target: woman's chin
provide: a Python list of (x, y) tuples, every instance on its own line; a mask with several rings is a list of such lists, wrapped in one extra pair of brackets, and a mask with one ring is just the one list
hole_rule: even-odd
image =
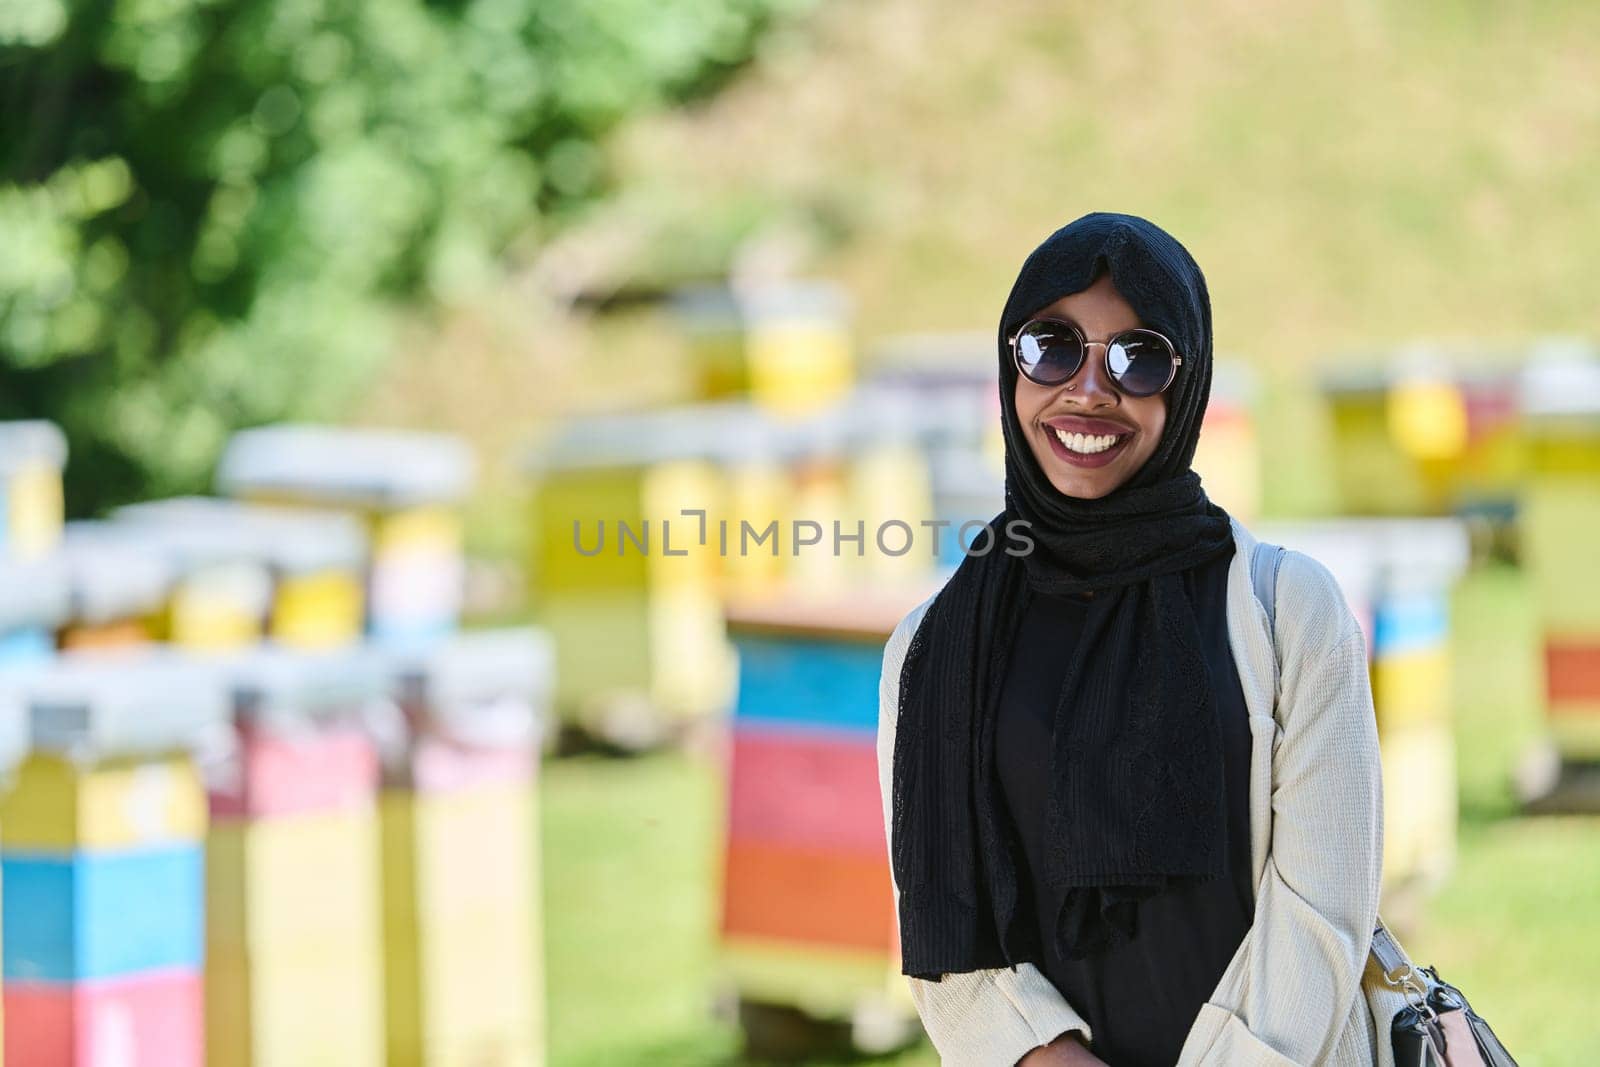
[(1062, 494), (1072, 498), (1090, 500), (1106, 496), (1121, 484), (1122, 479), (1110, 479), (1102, 475), (1086, 476), (1080, 472), (1055, 470), (1050, 473), (1051, 484)]

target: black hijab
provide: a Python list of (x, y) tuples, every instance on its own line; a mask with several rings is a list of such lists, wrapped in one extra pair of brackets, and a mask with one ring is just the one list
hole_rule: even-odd
[[(1211, 313), (1204, 275), (1186, 250), (1164, 230), (1136, 216), (1094, 212), (1052, 233), (1023, 263), (998, 325), (999, 389), (1006, 449), (1005, 508), (975, 542), (992, 550), (968, 555), (932, 602), (910, 642), (902, 670), (893, 766), (892, 863), (900, 895), (902, 971), (921, 978), (1034, 961), (1014, 958), (1009, 931), (1017, 908), (1017, 844), (992, 767), (993, 720), (1016, 628), (1033, 593), (1092, 594), (1081, 638), (1072, 652), (1055, 713), (1047, 804), (1052, 847), (1042, 875), (1063, 902), (1053, 925), (1058, 948), (1066, 958), (1082, 958), (1134, 933), (1138, 900), (1174, 886), (1219, 876), (1225, 872), (1225, 816), (1220, 733), (1194, 609), (1181, 573), (1234, 549), (1228, 515), (1208, 500), (1191, 465), (1213, 373)], [(1105, 270), (1144, 325), (1167, 334), (1184, 359), (1166, 395), (1166, 425), (1155, 452), (1128, 482), (1099, 500), (1072, 499), (1055, 489), (1033, 455), (1015, 411), (1016, 370), (1007, 338), (1028, 318), (1061, 297), (1087, 288)], [(1023, 519), (1034, 547), (1007, 532)]]

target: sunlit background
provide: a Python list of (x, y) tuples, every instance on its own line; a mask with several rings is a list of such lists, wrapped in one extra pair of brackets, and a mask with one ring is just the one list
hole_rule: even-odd
[[(873, 743), (882, 641), (960, 558), (953, 531), (1002, 507), (994, 328), (1021, 259), (1053, 229), (1092, 209), (1141, 213), (1176, 234), (1206, 270), (1216, 321), (1217, 377), (1197, 465), (1212, 496), (1264, 537), (1310, 552), (1332, 568), (1366, 629), (1386, 776), (1385, 914), (1415, 956), (1464, 989), (1522, 1064), (1586, 1064), (1600, 1043), (1600, 599), (1600, 364), (1593, 273), (1600, 247), (1600, 6), (1576, 2), (1062, 4), (902, 0), (11, 0), (0, 7), (0, 801), (5, 1064), (471, 1065), (933, 1061), (898, 973)], [(911, 551), (894, 555), (874, 535), (899, 520), (915, 530)], [(779, 538), (739, 553), (741, 522)], [(923, 520), (950, 523), (934, 552)]]

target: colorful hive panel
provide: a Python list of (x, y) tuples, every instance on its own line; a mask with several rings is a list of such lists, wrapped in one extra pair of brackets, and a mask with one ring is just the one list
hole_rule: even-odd
[(834, 737), (821, 732), (761, 728), (751, 724), (734, 731), (727, 831), (731, 840), (851, 852), (880, 858), (887, 855), (882, 822), (875, 747), (850, 732)]
[(1374, 650), (1377, 657), (1397, 655), (1438, 647), (1447, 642), (1449, 631), (1447, 589), (1424, 593), (1385, 595), (1377, 604), (1374, 626)]
[(65, 985), (7, 982), (4, 995), (5, 1022), (5, 1062), (33, 1067), (203, 1067), (203, 982), (198, 970), (164, 972)]
[(891, 952), (896, 944), (896, 923), (886, 856), (855, 855), (826, 850), (732, 841), (727, 846), (724, 875), (722, 932), (730, 935)]
[(464, 579), (461, 520), (452, 510), (444, 508), (415, 508), (371, 517), (373, 551), (368, 592), (368, 632), (377, 639), (391, 641), (433, 639), (454, 630), (459, 618)]
[(698, 395), (710, 399), (747, 394), (758, 403), (775, 411), (794, 413), (817, 408), (837, 399), (851, 387), (855, 374), (855, 359), (848, 328), (848, 311), (841, 293), (830, 286), (813, 283), (795, 283), (734, 290), (716, 286), (700, 286), (682, 290), (673, 301), (690, 337), (690, 353), (697, 372)]
[(203, 838), (207, 821), (205, 793), (191, 762), (177, 757), (154, 761), (115, 760), (88, 768), (49, 753), (34, 753), (20, 765), (15, 782), (0, 805), (0, 840), (7, 851), (30, 850), (114, 849)]
[(69, 982), (166, 969), (197, 969), (203, 959), (200, 916), (203, 904), (203, 860), (199, 843), (133, 851), (79, 852), (64, 856), (7, 852), (0, 866), (5, 890), (0, 902), (4, 915), (4, 974), (6, 980)]
[(1600, 703), (1600, 633), (1588, 640), (1564, 640), (1553, 638), (1548, 641), (1545, 648), (1545, 659), (1548, 697), (1552, 704), (1583, 703)]
[(64, 519), (64, 500), (60, 466), (53, 462), (25, 463), (7, 473), (0, 470), (0, 550), (18, 559), (35, 559), (46, 554), (59, 542)]
[(1261, 488), (1260, 450), (1252, 414), (1246, 406), (1219, 398), (1214, 391), (1206, 412), (1192, 465), (1201, 475), (1209, 496), (1241, 521), (1251, 522), (1260, 510)]
[(431, 1067), (459, 1063), (510, 1065), (534, 1062), (542, 1045), (542, 982), (538, 968), (535, 900), (538, 875), (532, 781), (491, 781), (442, 791), (386, 790), (382, 798), (386, 999), (390, 1063)]
[(261, 1067), (346, 1064), (374, 1067), (384, 1061), (378, 822), (373, 798), (379, 771), (371, 743), (355, 729), (333, 725), (314, 726), (308, 721), (300, 729), (240, 727), (239, 775), (233, 793), (212, 793), (214, 820), (207, 842), (207, 1062), (214, 1067)]
[(359, 573), (355, 570), (330, 569), (297, 575), (284, 575), (278, 582), (268, 623), (268, 629), (272, 639), (287, 646), (311, 649), (327, 649), (347, 644), (359, 638), (363, 627), (365, 594)]
[(251, 821), (225, 820), (212, 825), (205, 856), (209, 903), (206, 926), (208, 947), (246, 956), (269, 955), (278, 945), (291, 949), (303, 944), (375, 946), (379, 928), (377, 889), (378, 842), (376, 820), (370, 809), (313, 813)]
[(370, 741), (355, 728), (307, 729), (299, 734), (242, 728), (240, 732), (241, 767), (237, 789), (211, 792), (211, 810), (215, 817), (254, 817), (369, 807), (378, 779), (377, 757)]
[(877, 775), (876, 734), (883, 640), (915, 596), (860, 593), (845, 601), (808, 592), (807, 596), (740, 604), (729, 618), (739, 656), (739, 687), (733, 722), (721, 911), (722, 972), (746, 1000), (788, 1005), (824, 1018), (849, 1018), (870, 1004), (910, 1012), (896, 997), (898, 939)]
[(1448, 721), (1450, 717), (1450, 677), (1451, 663), (1448, 647), (1442, 644), (1434, 648), (1381, 657), (1372, 664), (1372, 689), (1381, 733), (1415, 723)]
[(712, 516), (720, 509), (721, 485), (710, 463), (688, 460), (656, 462), (643, 455), (618, 459), (618, 465), (545, 471), (539, 479), (535, 495), (532, 567), (541, 623), (553, 635), (557, 656), (557, 707), (567, 718), (579, 717), (613, 699), (645, 700), (665, 718), (693, 717), (725, 707), (732, 681), (719, 603), (716, 543), (709, 531), (702, 546), (698, 517), (681, 515), (683, 509), (705, 509)]
[(213, 951), (206, 966), (206, 1067), (381, 1067), (385, 1062), (381, 956), (375, 941), (368, 941), (367, 951), (358, 951), (346, 941), (319, 946), (304, 944), (247, 957), (226, 951)]
[(882, 645), (864, 641), (833, 641), (748, 633), (739, 636), (739, 689), (735, 716), (739, 725), (747, 722), (805, 728), (825, 728), (870, 732), (875, 736), (878, 717), (878, 684), (882, 666)]
[(1600, 551), (1596, 551), (1594, 531), (1600, 527), (1600, 478), (1545, 477), (1537, 478), (1524, 495), (1524, 545), (1538, 603), (1539, 616), (1547, 632), (1554, 634), (1600, 634)]
[(1553, 636), (1547, 639), (1544, 656), (1546, 677), (1547, 723), (1558, 748), (1567, 758), (1578, 761), (1600, 761), (1600, 632), (1586, 638)]
[(1455, 827), (1457, 820), (1457, 788), (1453, 734), (1448, 722), (1415, 725), (1389, 732), (1382, 738), (1381, 751), (1385, 807), (1383, 868), (1386, 883), (1401, 883), (1415, 878), (1434, 885), (1448, 873), (1455, 859)]
[(319, 1064), (377, 1065), (383, 1061), (382, 982), (376, 821), (370, 809), (278, 816), (260, 820), (228, 820), (213, 827), (207, 850), (207, 1017), (208, 1063), (214, 1067)]

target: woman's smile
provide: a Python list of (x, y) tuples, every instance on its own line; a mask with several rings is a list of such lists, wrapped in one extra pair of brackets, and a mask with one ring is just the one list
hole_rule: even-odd
[(1065, 415), (1045, 419), (1038, 427), (1051, 451), (1064, 462), (1083, 468), (1096, 468), (1108, 465), (1125, 451), (1138, 432), (1132, 428), (1108, 419)]

